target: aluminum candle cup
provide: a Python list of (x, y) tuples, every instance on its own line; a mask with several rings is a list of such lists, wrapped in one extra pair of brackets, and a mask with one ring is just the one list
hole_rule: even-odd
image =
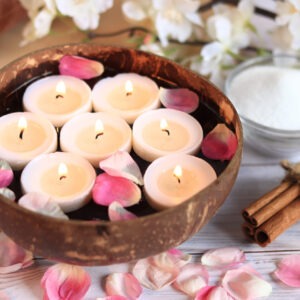
[[(0, 196), (0, 227), (20, 245), (40, 256), (69, 263), (85, 265), (105, 265), (129, 261), (156, 254), (177, 246), (199, 231), (211, 218), (224, 202), (229, 193), (236, 178), (241, 159), (242, 147), (242, 133), (239, 118), (233, 106), (223, 93), (202, 77), (180, 66), (173, 62), (154, 55), (129, 49), (110, 47), (103, 47), (91, 44), (80, 44), (49, 48), (30, 54), (11, 63), (0, 71), (0, 115), (4, 115), (9, 111), (17, 111), (22, 109), (20, 103), (25, 83), (46, 73), (57, 74), (59, 60), (65, 55), (78, 55), (100, 61), (106, 69), (103, 76), (113, 76), (120, 73), (136, 73), (151, 78), (160, 86), (167, 88), (178, 87), (190, 89), (199, 95), (200, 105), (193, 115), (203, 127), (204, 136), (221, 121), (227, 125), (236, 134), (238, 141), (238, 149), (230, 161), (210, 161), (217, 175), (217, 179), (201, 191), (177, 206), (156, 213), (147, 203), (144, 194), (139, 204), (129, 209), (139, 217), (133, 220), (111, 222), (99, 217), (105, 208), (95, 205), (92, 201), (80, 210), (70, 213), (71, 220), (62, 220), (49, 217), (27, 210), (3, 196)], [(149, 163), (130, 152), (144, 173)], [(18, 198), (21, 196), (19, 182), (16, 176), (13, 186)], [(199, 151), (198, 156), (203, 157)]]

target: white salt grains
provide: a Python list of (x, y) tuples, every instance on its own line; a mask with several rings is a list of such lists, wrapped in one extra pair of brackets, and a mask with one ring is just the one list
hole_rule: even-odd
[(232, 81), (228, 91), (228, 96), (235, 106), (241, 116), (265, 126), (271, 127), (275, 129), (290, 130), (300, 130), (300, 70), (271, 66), (254, 66), (238, 74)]

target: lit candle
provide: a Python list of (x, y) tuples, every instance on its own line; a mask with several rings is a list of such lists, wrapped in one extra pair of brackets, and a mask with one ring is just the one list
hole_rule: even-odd
[(189, 154), (194, 154), (199, 150), (203, 137), (203, 133), (202, 128), (198, 121), (187, 113), (172, 109), (162, 109), (164, 108), (146, 112), (137, 118), (133, 125), (133, 150), (142, 158), (147, 161), (152, 161), (158, 157), (177, 152)]
[(62, 127), (60, 134), (60, 145), (62, 150), (69, 152), (76, 153), (90, 161), (93, 166), (98, 167), (101, 160), (105, 159), (120, 150), (130, 152), (132, 145), (132, 135), (130, 126), (128, 125), (126, 121), (118, 116), (105, 112), (99, 112), (97, 113), (84, 113), (73, 118)]
[(0, 157), (8, 162), (14, 170), (20, 170), (33, 158), (42, 153), (47, 153), (56, 151), (57, 147), (57, 134), (52, 124), (47, 120), (35, 114), (27, 112), (23, 113), (17, 112), (2, 116), (0, 119)]
[(159, 89), (154, 81), (147, 77), (132, 73), (125, 73), (100, 80), (94, 87), (92, 91), (93, 106), (95, 111), (106, 111), (114, 113), (126, 120), (131, 125), (139, 115), (146, 111), (154, 109), (160, 106), (159, 93)]
[(72, 117), (81, 113), (91, 111), (92, 107), (91, 94), (91, 89), (85, 82), (75, 77), (58, 75), (54, 75), (39, 80), (30, 85), (26, 90), (23, 97), (23, 102), (24, 110), (37, 113), (48, 119), (55, 127), (60, 127)]
[(214, 181), (217, 177), (213, 168), (205, 161), (197, 157), (185, 154), (171, 154), (154, 160), (147, 169), (144, 176), (144, 187), (145, 195), (150, 205), (154, 208), (159, 210), (175, 206), (189, 199)]
[(60, 152), (54, 152), (56, 153), (44, 154), (37, 157), (27, 164), (21, 175), (21, 185), (24, 193), (37, 192), (48, 196), (59, 205), (64, 212), (70, 212), (78, 209), (87, 203), (91, 198), (91, 191), (95, 181), (96, 175), (95, 170), (87, 160), (75, 154)]

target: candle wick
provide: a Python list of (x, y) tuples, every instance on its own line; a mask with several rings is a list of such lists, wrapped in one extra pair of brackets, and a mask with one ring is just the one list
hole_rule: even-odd
[(170, 135), (170, 131), (167, 129), (162, 129), (162, 131), (167, 133), (168, 137)]
[(56, 99), (60, 98), (64, 98), (64, 96), (59, 94), (57, 94), (56, 97)]
[(174, 174), (173, 173), (174, 176), (177, 180), (180, 185), (181, 181), (180, 177), (179, 177)]
[(62, 180), (68, 178), (64, 175), (60, 176), (59, 180)]
[(132, 92), (126, 92), (126, 96), (131, 96), (132, 94)]
[(97, 138), (101, 136), (105, 133), (102, 132), (98, 133), (95, 137), (95, 139), (99, 139)]
[(21, 130), (19, 134), (19, 138), (22, 139), (23, 139), (24, 129), (21, 129)]

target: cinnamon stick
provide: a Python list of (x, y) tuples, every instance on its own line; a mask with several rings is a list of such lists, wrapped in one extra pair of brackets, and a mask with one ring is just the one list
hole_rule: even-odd
[(254, 237), (255, 233), (255, 229), (253, 225), (247, 222), (244, 222), (242, 225), (242, 229), (246, 236), (251, 238), (252, 240)]
[(266, 205), (260, 209), (255, 213), (251, 216), (249, 216), (249, 220), (251, 224), (257, 227), (259, 226), (285, 207), (299, 196), (299, 191), (300, 191), (298, 183), (294, 183), (284, 191), (277, 196)]
[(284, 208), (278, 212), (267, 221), (255, 230), (254, 240), (261, 246), (264, 247), (270, 243), (276, 238), (283, 232), (298, 221), (300, 218), (300, 198), (298, 198), (292, 202)]
[(264, 195), (254, 202), (249, 206), (242, 211), (242, 215), (246, 221), (250, 222), (250, 216), (252, 215), (265, 206), (280, 194), (289, 188), (292, 184), (290, 181), (283, 181), (281, 184), (266, 194)]

